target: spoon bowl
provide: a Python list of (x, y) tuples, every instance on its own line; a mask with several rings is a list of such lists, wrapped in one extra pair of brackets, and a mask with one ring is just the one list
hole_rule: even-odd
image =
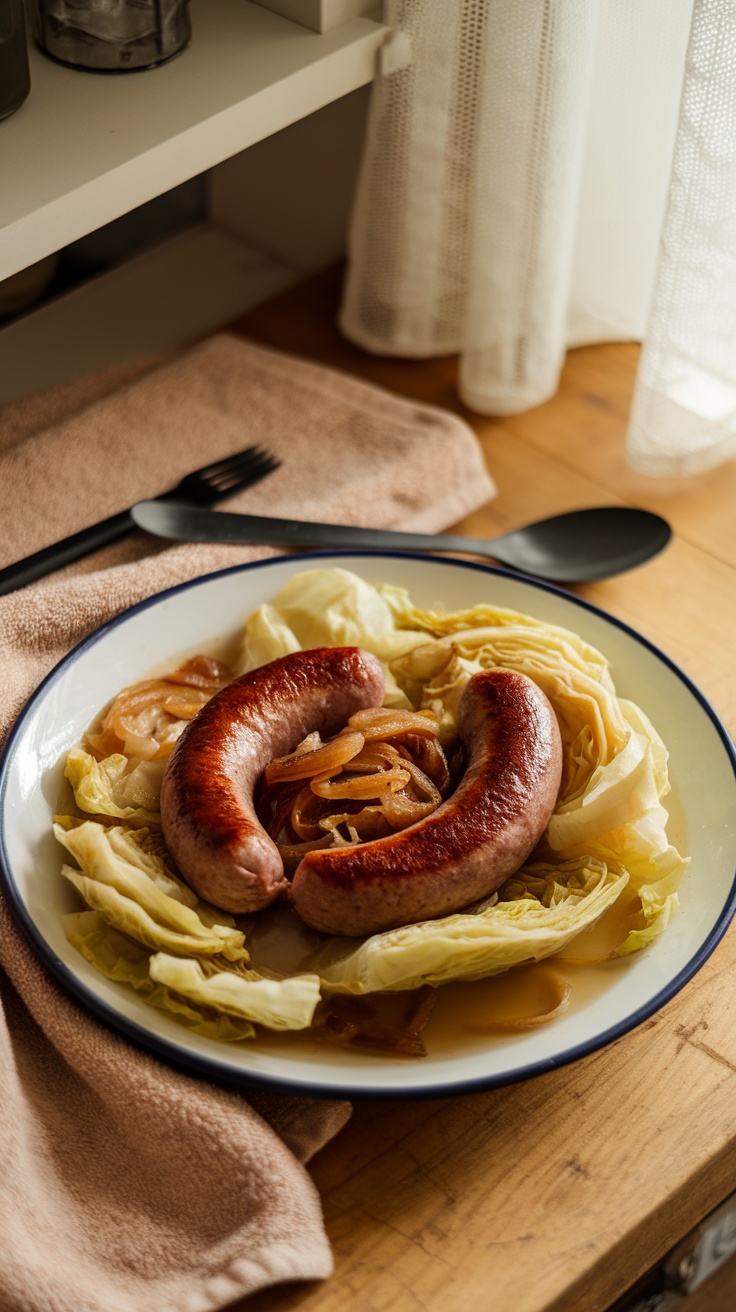
[(517, 571), (556, 583), (581, 583), (607, 578), (642, 564), (660, 552), (670, 540), (671, 528), (663, 518), (650, 512), (621, 505), (571, 511), (540, 520), (494, 539), (480, 539), (450, 534), (434, 535), (211, 511), (170, 500), (153, 500), (138, 502), (129, 512), (137, 525), (148, 532), (171, 540), (321, 548), (341, 547), (396, 551), (434, 551), (477, 555), (497, 561)]
[(527, 525), (488, 543), (496, 559), (514, 569), (546, 580), (570, 583), (592, 581), (624, 572), (645, 562), (665, 548), (672, 535), (670, 525), (658, 515), (639, 509), (621, 506), (609, 506), (562, 513)]

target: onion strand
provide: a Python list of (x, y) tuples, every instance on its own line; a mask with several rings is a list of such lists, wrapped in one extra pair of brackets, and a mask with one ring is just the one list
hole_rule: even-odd
[(322, 847), (352, 845), (381, 838), (418, 822), (437, 808), (450, 790), (450, 771), (445, 754), (437, 739), (438, 717), (432, 712), (411, 712), (387, 708), (372, 708), (355, 713), (340, 732), (324, 743), (317, 732), (309, 735), (290, 753), (268, 764), (259, 786), (257, 806), (262, 823), (277, 844), (287, 871), (292, 872), (304, 853)]
[(101, 759), (117, 752), (139, 761), (167, 759), (187, 722), (192, 719), (207, 701), (231, 679), (230, 671), (221, 663), (205, 656), (197, 656), (163, 677), (143, 681), (122, 690), (115, 699), (104, 717), (99, 732), (87, 734), (86, 745)]

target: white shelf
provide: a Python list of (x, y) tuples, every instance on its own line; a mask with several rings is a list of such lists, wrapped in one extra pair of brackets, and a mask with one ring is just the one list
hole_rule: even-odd
[(209, 223), (186, 230), (70, 291), (0, 329), (0, 406), (107, 366), (178, 349), (280, 292), (299, 279), (300, 274)]
[(4, 278), (372, 80), (376, 54), (387, 28), (367, 18), (354, 18), (324, 34), (316, 34), (247, 0), (192, 0), (192, 43), (181, 56), (161, 68), (126, 74), (96, 74), (68, 69), (31, 50), (31, 94), (22, 109), (0, 124), (0, 277)]

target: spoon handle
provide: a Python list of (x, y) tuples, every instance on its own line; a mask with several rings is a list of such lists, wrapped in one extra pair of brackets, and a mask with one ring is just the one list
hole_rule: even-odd
[(278, 545), (290, 547), (355, 547), (359, 549), (459, 552), (478, 554), (488, 558), (501, 559), (494, 549), (502, 539), (486, 540), (447, 534), (431, 534), (304, 521), (211, 511), (172, 502), (140, 502), (131, 510), (138, 527), (167, 538), (184, 541), (215, 541), (248, 545)]
[(173, 540), (316, 548), (353, 548), (392, 551), (428, 551), (470, 554), (501, 562), (512, 569), (553, 582), (587, 582), (616, 575), (648, 560), (665, 546), (671, 534), (670, 526), (657, 515), (624, 507), (608, 507), (570, 512), (543, 520), (494, 539), (480, 539), (450, 534), (431, 534), (219, 512), (169, 500), (139, 501), (129, 512), (137, 526), (153, 534)]

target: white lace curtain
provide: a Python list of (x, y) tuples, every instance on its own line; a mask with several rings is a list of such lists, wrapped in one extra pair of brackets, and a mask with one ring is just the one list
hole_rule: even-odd
[(385, 0), (391, 35), (382, 49), (352, 225), (350, 261), (340, 323), (349, 337), (371, 351), (420, 357), (461, 352), (460, 393), (467, 405), (483, 413), (514, 413), (540, 403), (555, 392), (567, 346), (607, 340), (644, 340), (627, 442), (629, 463), (646, 474), (684, 474), (709, 467), (736, 454), (736, 0)]

